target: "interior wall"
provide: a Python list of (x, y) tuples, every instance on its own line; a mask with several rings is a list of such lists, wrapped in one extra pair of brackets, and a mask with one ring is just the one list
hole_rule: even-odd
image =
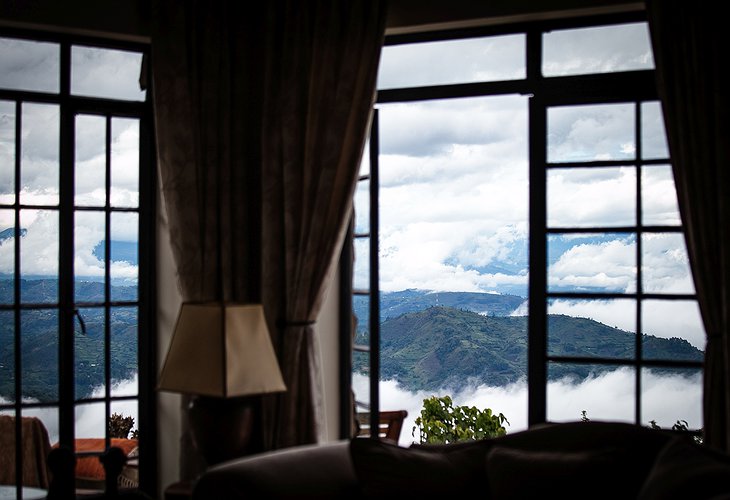
[[(176, 269), (169, 237), (169, 226), (162, 193), (158, 190), (157, 199), (157, 241), (156, 269), (157, 273), (157, 310), (158, 354), (157, 367), (162, 368), (182, 300), (177, 284)], [(162, 492), (166, 486), (177, 481), (180, 477), (179, 465), (181, 426), (180, 412), (181, 404), (181, 396), (175, 393), (159, 392), (157, 406), (158, 421), (157, 425), (159, 489), (159, 498), (163, 498)]]

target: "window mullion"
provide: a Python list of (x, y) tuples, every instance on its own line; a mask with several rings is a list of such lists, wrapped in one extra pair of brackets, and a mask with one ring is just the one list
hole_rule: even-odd
[(378, 110), (374, 108), (370, 142), (370, 249), (369, 253), (370, 261), (369, 266), (370, 274), (369, 327), (370, 333), (369, 337), (370, 349), (369, 355), (370, 367), (369, 379), (370, 385), (370, 434), (372, 438), (378, 439), (379, 417), (380, 410), (379, 399), (380, 355), (380, 313), (379, 270), (379, 169), (379, 115)]
[(74, 160), (75, 115), (70, 98), (71, 62), (71, 47), (69, 43), (61, 43), (60, 69), (61, 73), (59, 164), (59, 269), (58, 273), (59, 299), (59, 425), (59, 438), (61, 446), (66, 446), (73, 450), (75, 434), (75, 423), (74, 400), (75, 396), (74, 343), (74, 237), (74, 189), (75, 185)]

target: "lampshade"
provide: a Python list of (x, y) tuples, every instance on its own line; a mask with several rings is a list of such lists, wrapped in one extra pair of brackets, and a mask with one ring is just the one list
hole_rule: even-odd
[(226, 398), (286, 391), (285, 387), (270, 338), (262, 306), (258, 304), (247, 304), (211, 302), (207, 303), (184, 303), (181, 307), (167, 356), (160, 376), (158, 390)]

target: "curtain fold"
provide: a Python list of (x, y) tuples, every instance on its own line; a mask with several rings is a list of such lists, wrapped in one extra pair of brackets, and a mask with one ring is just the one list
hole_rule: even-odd
[[(322, 404), (320, 362), (313, 326), (343, 241), (375, 93), (376, 74), (385, 28), (386, 0), (276, 0), (250, 3), (231, 0), (154, 0), (151, 67), (161, 189), (169, 219), (171, 241), (182, 296), (185, 301), (219, 300), (263, 303), (287, 391), (280, 396), (264, 396), (264, 447), (276, 448), (319, 441)], [(181, 478), (193, 478), (202, 468), (187, 432), (181, 444)]]
[(706, 0), (688, 2), (651, 0), (646, 3), (656, 66), (659, 93), (661, 97), (681, 214), (693, 277), (707, 337), (704, 379), (704, 440), (709, 446), (730, 452), (730, 173), (730, 148), (727, 139), (730, 134), (730, 123), (728, 95), (730, 82), (727, 71), (723, 22), (714, 5)]
[(279, 396), (278, 423), (274, 446), (281, 447), (317, 442), (320, 431), (321, 387), (318, 352), (312, 326), (317, 317), (325, 290), (344, 239), (375, 94), (377, 70), (384, 33), (386, 8), (384, 1), (284, 0), (277, 3), (277, 10), (269, 22), (271, 55), (266, 73), (263, 144), (264, 184), (263, 265), (264, 301), (279, 321), (279, 349), (287, 392)]
[[(263, 82), (260, 76), (264, 35), (263, 12), (259, 3), (189, 0), (156, 0), (153, 6), (152, 51), (152, 82), (158, 166), (160, 174), (162, 195), (169, 220), (170, 239), (177, 270), (178, 284), (183, 301), (213, 301), (260, 302), (261, 207), (260, 203), (261, 137)], [(183, 397), (180, 469), (182, 479), (193, 479), (206, 465), (193, 446), (187, 419), (188, 397)]]

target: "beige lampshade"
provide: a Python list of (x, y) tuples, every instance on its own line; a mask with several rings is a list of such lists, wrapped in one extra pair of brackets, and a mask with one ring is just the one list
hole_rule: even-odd
[(270, 338), (262, 306), (258, 304), (247, 304), (211, 302), (207, 303), (184, 303), (181, 307), (167, 356), (161, 372), (158, 390), (225, 398), (286, 391)]

